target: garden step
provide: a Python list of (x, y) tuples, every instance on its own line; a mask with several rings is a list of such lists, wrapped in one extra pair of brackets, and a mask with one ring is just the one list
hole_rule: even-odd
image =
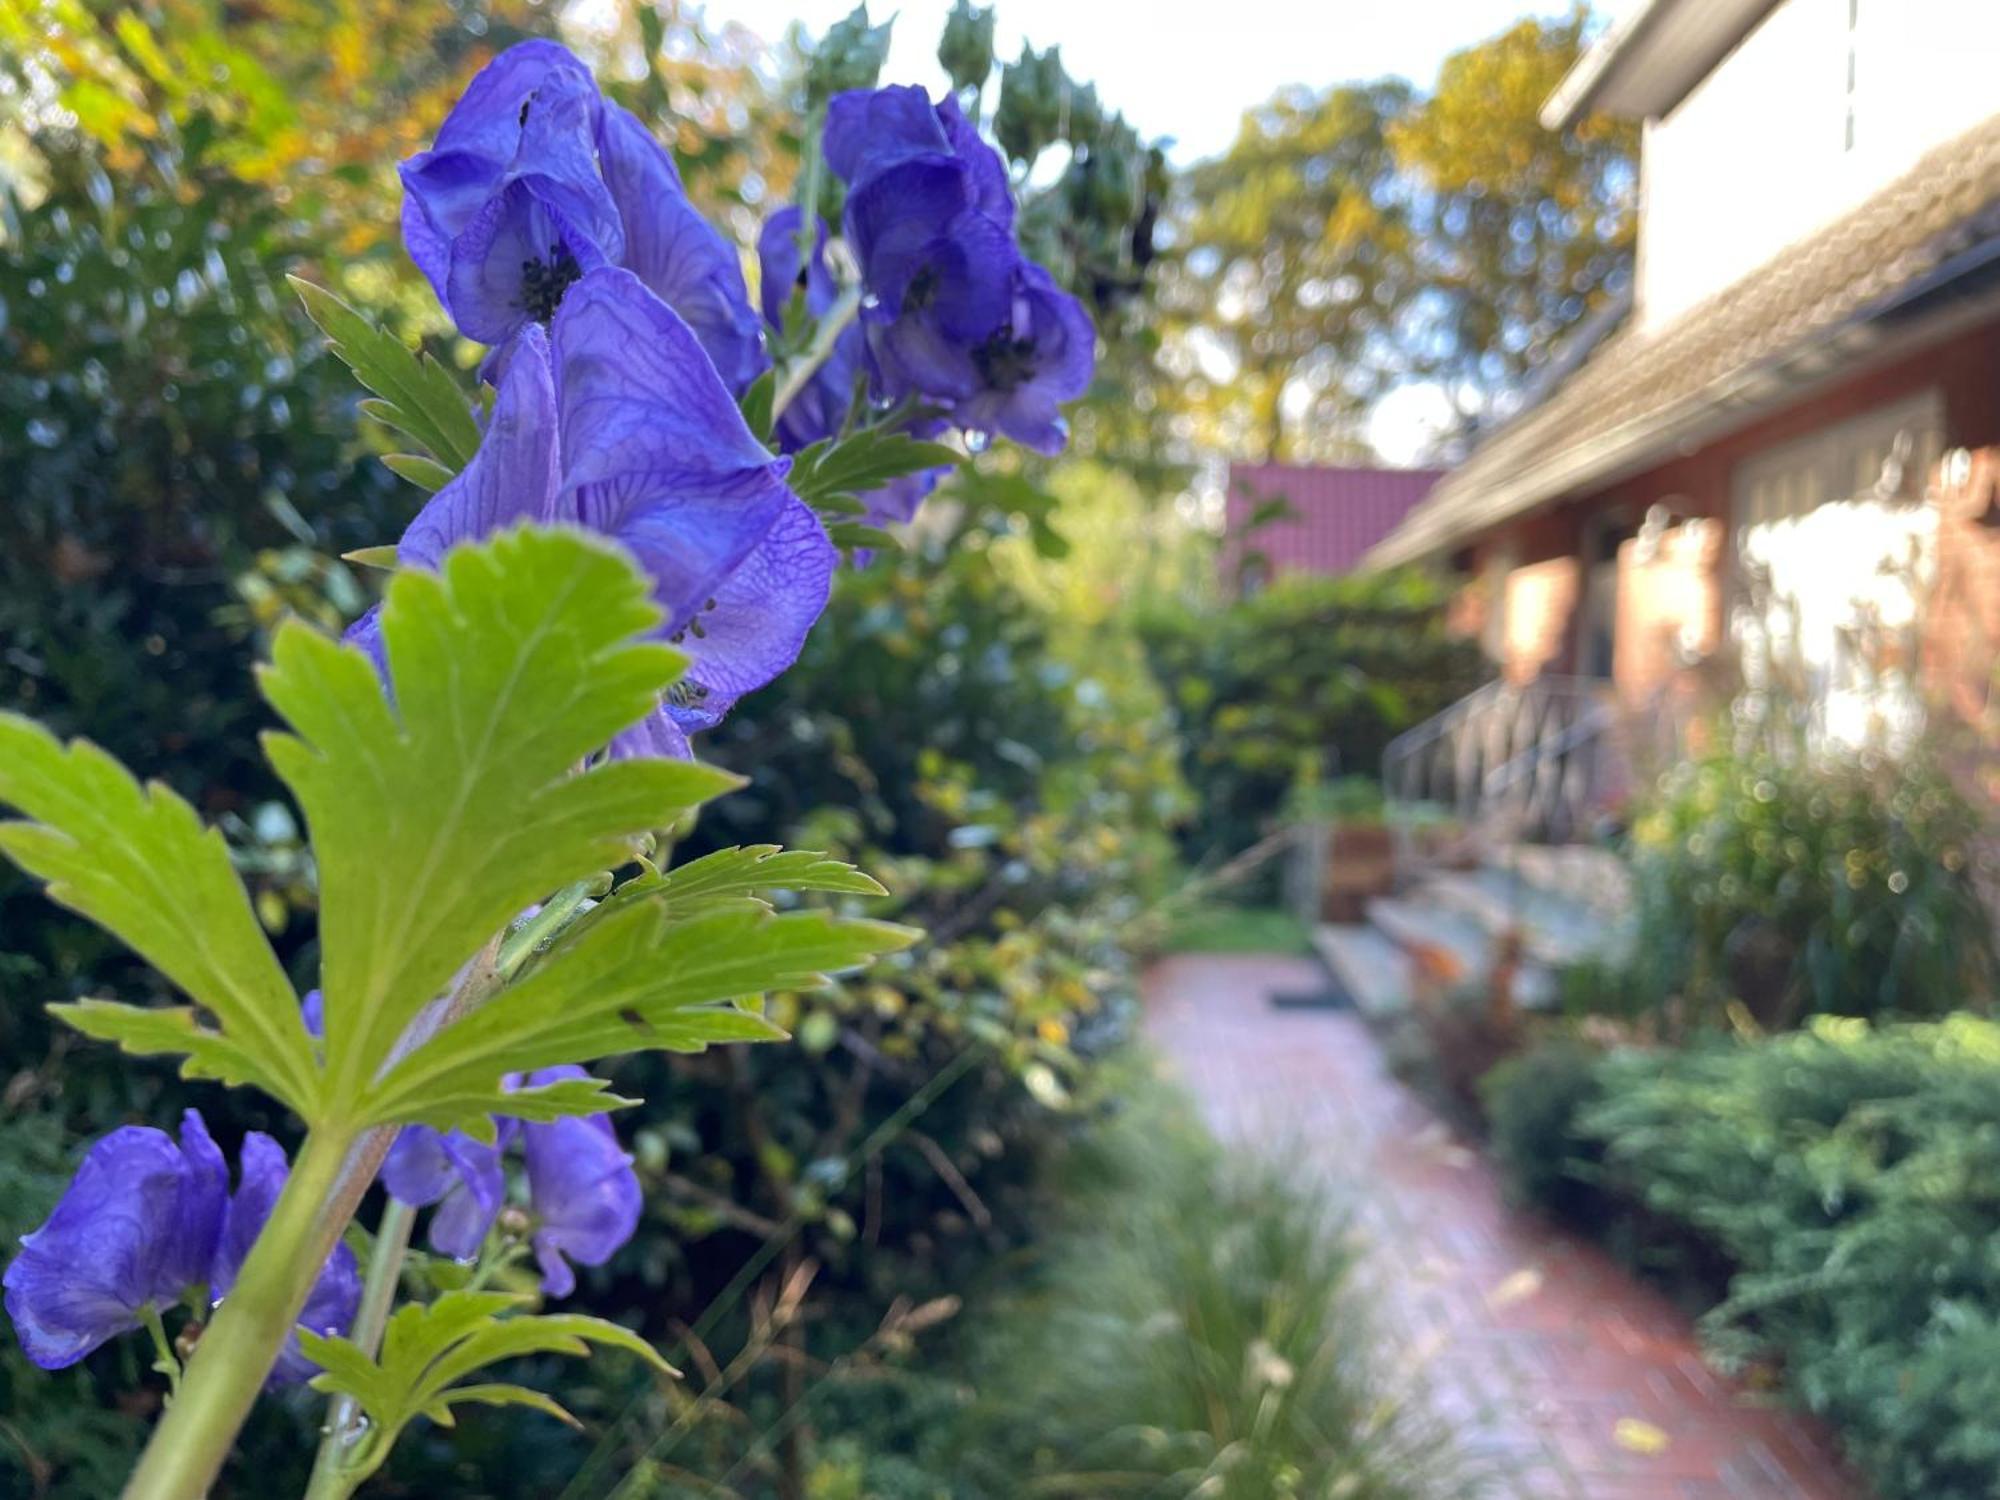
[(1557, 969), (1590, 958), (1615, 957), (1626, 945), (1625, 922), (1612, 918), (1604, 907), (1589, 905), (1530, 884), (1505, 869), (1488, 867), (1474, 872), (1441, 874), (1426, 881), (1415, 897), (1430, 899), (1471, 917), (1493, 938), (1514, 930), (1520, 934), (1524, 956), (1536, 963)]
[(1410, 999), (1410, 958), (1405, 951), (1377, 928), (1360, 924), (1323, 924), (1314, 929), (1311, 944), (1362, 1014), (1373, 1018), (1393, 1016), (1407, 1009)]
[(1473, 979), (1485, 973), (1491, 945), (1486, 931), (1468, 916), (1419, 895), (1377, 898), (1366, 903), (1370, 923), (1414, 959), (1427, 952), (1442, 957), (1460, 978)]
[(1490, 863), (1503, 868), (1534, 889), (1597, 911), (1622, 915), (1632, 904), (1630, 869), (1616, 853), (1592, 846), (1515, 844), (1498, 851)]
[[(1370, 923), (1407, 955), (1413, 973), (1420, 956), (1427, 953), (1443, 960), (1445, 971), (1436, 977), (1437, 988), (1448, 990), (1482, 983), (1491, 972), (1497, 948), (1496, 934), (1482, 922), (1424, 887), (1406, 897), (1377, 899), (1368, 904)], [(1530, 950), (1518, 963), (1512, 988), (1515, 1003), (1527, 1010), (1551, 1009), (1560, 997), (1555, 968)]]

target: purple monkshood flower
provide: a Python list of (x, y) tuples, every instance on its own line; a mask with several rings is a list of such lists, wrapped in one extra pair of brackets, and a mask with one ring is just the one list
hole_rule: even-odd
[(501, 1119), (497, 1143), (489, 1146), (456, 1129), (445, 1133), (424, 1125), (407, 1125), (399, 1133), (383, 1163), (379, 1179), (390, 1196), (412, 1207), (436, 1206), (427, 1234), (432, 1250), (462, 1261), (477, 1256), (504, 1202), (505, 1179), (500, 1158), (518, 1123), (510, 1119)]
[[(661, 632), (689, 656), (690, 668), (659, 710), (612, 742), (613, 755), (688, 755), (686, 735), (717, 724), (736, 699), (789, 667), (826, 603), (837, 554), (815, 515), (784, 483), (788, 461), (774, 458), (752, 434), (687, 324), (630, 272), (606, 267), (588, 274), (569, 290), (548, 331), (526, 328), (499, 364), (495, 408), (479, 450), (465, 469), (427, 502), (397, 545), (401, 563), (434, 568), (449, 547), (519, 521), (578, 525), (621, 542), (647, 572), (666, 620)], [(373, 612), (351, 629), (350, 638), (382, 657)]]
[[(253, 1245), (276, 1204), (290, 1171), (283, 1149), (270, 1136), (252, 1130), (242, 1141), (240, 1183), (228, 1206), (212, 1270), (211, 1292), (217, 1302), (225, 1299)], [(360, 1302), (361, 1282), (355, 1255), (343, 1242), (333, 1250), (309, 1294), (297, 1320), (300, 1325), (322, 1335), (342, 1334), (349, 1327)], [(302, 1353), (295, 1333), (289, 1336), (267, 1380), (269, 1387), (298, 1383), (310, 1378), (319, 1368)]]
[[(519, 1139), (526, 1158), (532, 1246), (543, 1272), (543, 1291), (552, 1298), (569, 1295), (576, 1281), (565, 1257), (586, 1265), (601, 1265), (631, 1238), (639, 1218), (643, 1195), (630, 1157), (620, 1147), (607, 1116), (601, 1114), (542, 1123), (500, 1118), (498, 1144), (484, 1147), (458, 1131), (444, 1133), (422, 1125), (404, 1126), (383, 1166), (382, 1181), (390, 1195), (413, 1206), (440, 1204), (429, 1229), (432, 1248), (461, 1260), (476, 1256), (501, 1208), (505, 1192), (501, 1155), (508, 1142)], [(509, 1086), (539, 1086), (589, 1076), (581, 1067), (563, 1065), (509, 1080)]]
[(767, 365), (736, 249), (692, 206), (671, 156), (632, 113), (602, 97), (588, 69), (561, 45), (537, 39), (505, 50), (475, 77), (441, 127), (434, 146), (403, 163), (405, 245), (463, 334), (499, 346), (528, 323), (548, 324), (569, 288), (591, 270), (608, 265), (626, 266), (685, 319), (731, 392), (740, 394)]
[(849, 184), (844, 229), (856, 252), (870, 299), (862, 314), (877, 391), (891, 400), (911, 396), (949, 408), (952, 420), (967, 432), (1004, 435), (1045, 453), (1059, 450), (1067, 438), (1059, 404), (1084, 394), (1094, 369), (1094, 331), (1086, 313), (1042, 268), (1021, 258), (1013, 239), (1013, 206), (1004, 166), (949, 96), (935, 106), (920, 88), (892, 88), (837, 95), (830, 104), (824, 143), (829, 166)]
[[(629, 1155), (621, 1148), (608, 1118), (603, 1114), (522, 1125), (521, 1136), (526, 1161), (531, 1209), (535, 1222), (531, 1242), (543, 1274), (542, 1291), (550, 1297), (564, 1297), (574, 1291), (575, 1277), (569, 1261), (589, 1266), (602, 1265), (633, 1236), (641, 1212), (642, 1192)], [(527, 1085), (538, 1086), (589, 1076), (581, 1067), (560, 1066), (528, 1074)]]
[[(812, 258), (801, 273), (799, 251), (800, 208), (788, 205), (769, 216), (760, 234), (761, 303), (766, 320), (773, 329), (781, 329), (786, 305), (795, 290), (803, 288), (806, 312), (816, 321), (824, 317), (837, 299), (840, 289), (825, 260), (826, 228), (820, 223)], [(845, 423), (857, 380), (869, 366), (865, 340), (860, 327), (851, 324), (838, 338), (831, 354), (779, 417), (775, 430), (781, 450), (791, 453), (837, 434)], [(858, 496), (871, 523), (908, 522), (948, 468), (899, 477), (880, 489)], [(930, 422), (912, 430), (928, 439), (942, 432), (944, 423)]]
[(1060, 289), (1043, 266), (1024, 261), (1015, 271), (1009, 320), (970, 350), (970, 358), (980, 380), (973, 394), (954, 403), (952, 419), (965, 430), (1001, 434), (1044, 454), (1060, 451), (1067, 439), (1067, 426), (1060, 407), (1086, 393), (1095, 369), (1095, 329), (1079, 301)]
[[(163, 1132), (145, 1127), (120, 1127), (93, 1146), (47, 1223), (22, 1239), (22, 1250), (5, 1273), (6, 1307), (30, 1360), (51, 1370), (73, 1364), (112, 1338), (140, 1327), (143, 1308), (164, 1309), (205, 1284), (213, 1301), (224, 1299), (289, 1173), (283, 1150), (269, 1137), (252, 1131), (243, 1142), (241, 1184), (231, 1198), (226, 1164), (197, 1111), (184, 1113), (179, 1145)], [(343, 1244), (334, 1250), (301, 1315), (301, 1323), (323, 1333), (347, 1328), (359, 1301), (359, 1280), (353, 1255)], [(314, 1371), (293, 1339), (271, 1374), (272, 1385), (304, 1379)]]
[(190, 1109), (183, 1117), (180, 1144), (158, 1129), (128, 1126), (112, 1131), (91, 1148), (53, 1213), (40, 1228), (23, 1237), (21, 1251), (4, 1273), (5, 1305), (25, 1352), (34, 1363), (49, 1370), (72, 1365), (115, 1336), (140, 1328), (143, 1307), (165, 1308), (207, 1281), (221, 1235), (228, 1194), (227, 1167), (198, 1113)]

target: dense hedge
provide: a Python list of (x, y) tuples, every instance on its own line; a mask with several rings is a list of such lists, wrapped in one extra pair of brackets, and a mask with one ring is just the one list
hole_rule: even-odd
[(1168, 690), (1182, 725), (1186, 776), (1201, 809), (1185, 836), (1189, 853), (1198, 858), (1227, 858), (1261, 838), (1298, 781), (1378, 774), (1382, 751), (1392, 737), (1448, 706), (1484, 681), (1489, 671), (1476, 644), (1446, 632), (1444, 592), (1436, 582), (1415, 573), (1325, 579), (1288, 577), (1246, 600), (1211, 608), (1150, 608), (1138, 623), (1155, 673)]
[(1703, 1324), (1711, 1346), (1728, 1365), (1767, 1365), (1799, 1402), (1826, 1418), (1885, 1500), (1985, 1500), (2000, 1469), (2000, 1164), (2000, 1025), (1964, 1014), (1936, 1022), (1871, 1026), (1859, 1020), (1816, 1019), (1801, 1031), (1749, 1042), (1713, 1041), (1681, 1051), (1592, 1051), (1567, 1042), (1506, 1064), (1487, 1080), (1500, 1157), (1517, 1191), (1624, 1245), (1654, 1270), (1721, 1293)]
[(1791, 1025), (1806, 1015), (1933, 1015), (1986, 1003), (1994, 993), (1996, 966), (1992, 914), (1981, 902), (1973, 871), (1981, 817), (1945, 775), (1919, 756), (1903, 762), (1864, 754), (1830, 757), (1755, 751), (1742, 755), (1717, 752), (1669, 771), (1633, 826), (1638, 964), (1630, 976), (1632, 999), (1652, 1007), (1674, 1002), (1682, 1022), (1715, 1022), (1736, 1001), (1767, 1029)]

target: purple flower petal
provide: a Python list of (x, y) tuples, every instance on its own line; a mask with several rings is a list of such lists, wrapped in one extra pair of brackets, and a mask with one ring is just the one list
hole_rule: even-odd
[(464, 333), (495, 344), (529, 319), (547, 320), (568, 281), (599, 264), (617, 261), (624, 253), (623, 226), (597, 169), (595, 136), (604, 105), (587, 70), (563, 48), (535, 41), (507, 50), (476, 77), (441, 128), (435, 146), (403, 163), (405, 244)]
[(179, 1142), (185, 1170), (172, 1234), (156, 1290), (162, 1302), (176, 1298), (186, 1289), (206, 1282), (220, 1240), (229, 1198), (229, 1174), (227, 1164), (198, 1111), (190, 1108), (183, 1113)]
[(691, 205), (670, 155), (637, 118), (617, 104), (606, 103), (598, 134), (599, 162), (608, 190), (622, 217), (625, 236), (624, 264), (690, 326), (732, 395), (739, 395), (770, 364), (762, 346), (756, 314), (750, 305), (738, 251)]
[(917, 86), (894, 86), (870, 90), (854, 90), (835, 94), (829, 102), (822, 140), (827, 166), (854, 190), (885, 172), (926, 157), (950, 157), (954, 150), (939, 114), (925, 90)]
[[(544, 1124), (528, 1123), (522, 1129), (532, 1208), (538, 1222), (531, 1241), (543, 1273), (542, 1290), (551, 1297), (569, 1296), (576, 1283), (569, 1261), (592, 1266), (603, 1264), (633, 1236), (640, 1213), (643, 1196), (629, 1156), (621, 1149), (607, 1117), (567, 1117)], [(588, 1075), (582, 1068), (566, 1066), (533, 1072), (526, 1081), (533, 1087)]]
[(966, 430), (1002, 434), (1045, 454), (1060, 451), (1068, 436), (1060, 405), (1084, 394), (1093, 376), (1095, 361), (1095, 330), (1078, 300), (1061, 290), (1042, 266), (1023, 262), (1016, 277), (1013, 309), (1008, 322), (972, 351), (980, 376), (980, 389), (954, 406), (953, 419)]
[(690, 760), (694, 756), (687, 734), (674, 719), (670, 710), (662, 704), (632, 727), (622, 732), (611, 741), (607, 753), (610, 759), (659, 758)]
[(1015, 206), (1005, 164), (997, 150), (981, 138), (976, 127), (965, 117), (955, 95), (948, 93), (937, 104), (938, 118), (953, 152), (965, 168), (970, 205), (1003, 227), (1011, 229), (1014, 222)]
[(686, 323), (628, 272), (610, 269), (587, 276), (567, 296), (553, 329), (565, 462), (565, 498), (584, 525), (614, 537), (631, 549), (654, 579), (654, 595), (669, 615), (668, 631), (680, 630), (761, 541), (792, 496), (782, 480), (786, 467), (757, 441)]
[(685, 681), (670, 698), (670, 711), (682, 728), (692, 731), (714, 726), (741, 696), (773, 680), (796, 660), (806, 637), (826, 605), (839, 556), (815, 513), (793, 496), (758, 546), (715, 590), (713, 608), (704, 608), (674, 643), (692, 659)]
[(414, 1207), (438, 1206), (429, 1227), (429, 1243), (440, 1253), (462, 1260), (477, 1255), (504, 1201), (505, 1182), (501, 1162), (502, 1141), (488, 1146), (459, 1131), (441, 1132), (429, 1126), (411, 1125), (400, 1131), (383, 1164), (380, 1179), (386, 1191), (397, 1200)]
[(476, 453), (461, 473), (438, 490), (414, 518), (398, 545), (398, 561), (436, 569), (451, 546), (488, 535), (513, 521), (530, 520), (546, 523), (562, 519), (557, 510), (559, 460), (554, 387), (547, 337), (539, 327), (529, 326), (510, 345), (499, 375), (494, 411)]
[(93, 1145), (48, 1221), (21, 1239), (22, 1249), (4, 1273), (5, 1305), (26, 1354), (39, 1366), (53, 1370), (73, 1364), (115, 1336), (140, 1327), (139, 1309), (179, 1295), (180, 1288), (165, 1285), (177, 1262), (174, 1241), (192, 1173), (184, 1153), (164, 1132), (146, 1127), (122, 1127)]

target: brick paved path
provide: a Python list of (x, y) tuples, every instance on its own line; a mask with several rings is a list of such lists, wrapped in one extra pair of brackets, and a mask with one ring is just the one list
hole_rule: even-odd
[(1863, 1492), (1839, 1473), (1811, 1424), (1740, 1395), (1701, 1363), (1687, 1319), (1588, 1244), (1505, 1208), (1490, 1167), (1454, 1139), (1422, 1101), (1390, 1076), (1373, 1036), (1352, 1013), (1273, 1009), (1269, 994), (1319, 990), (1325, 978), (1312, 961), (1278, 957), (1193, 955), (1166, 960), (1147, 976), (1147, 1030), (1171, 1067), (1193, 1091), (1217, 1135), (1299, 1154), (1302, 1167), (1356, 1187), (1356, 1213), (1372, 1245), (1368, 1269), (1387, 1332), (1474, 1453), (1492, 1460), (1507, 1477), (1496, 1491), (1509, 1500), (1862, 1500)]

